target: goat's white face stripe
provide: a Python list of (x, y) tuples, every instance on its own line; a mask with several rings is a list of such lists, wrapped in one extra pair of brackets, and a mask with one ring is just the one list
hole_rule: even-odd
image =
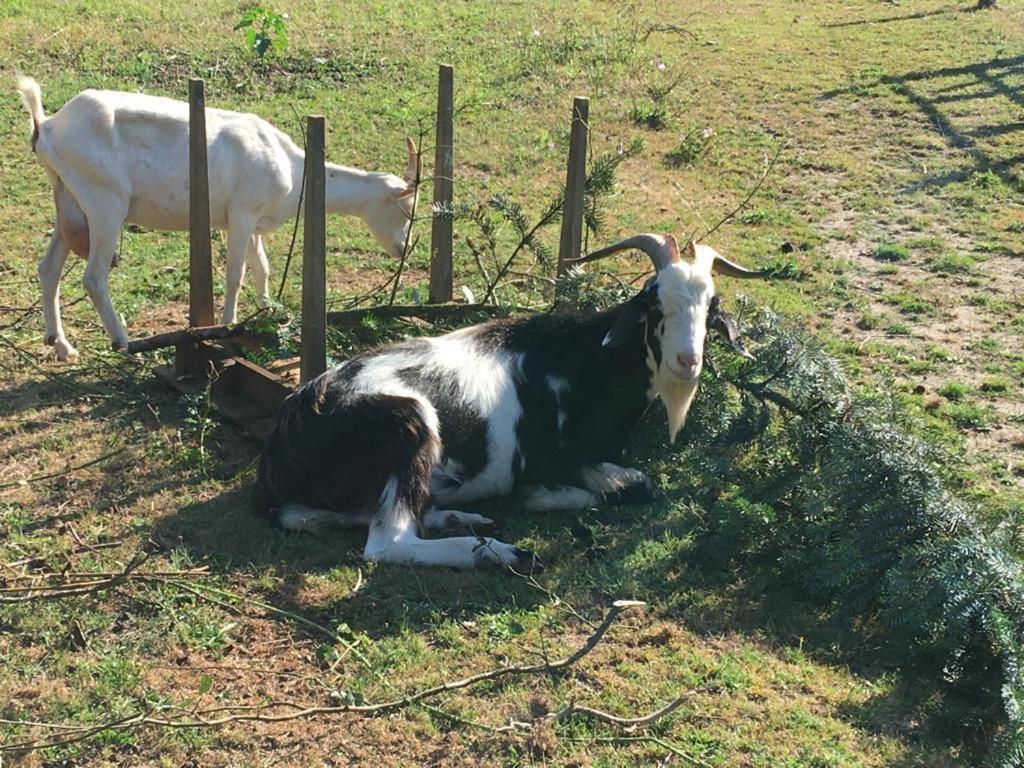
[[(656, 362), (652, 353), (648, 350), (648, 365), (653, 374), (653, 388), (662, 401), (667, 411), (670, 442), (674, 440), (685, 419), (697, 389), (702, 365), (702, 356), (706, 333), (707, 312), (714, 290), (710, 267), (711, 261), (698, 251), (698, 258), (695, 264), (678, 262), (661, 269), (656, 276), (656, 285), (663, 321), (655, 331), (661, 347), (661, 360)], [(678, 355), (699, 360), (696, 369), (684, 370), (678, 362)]]

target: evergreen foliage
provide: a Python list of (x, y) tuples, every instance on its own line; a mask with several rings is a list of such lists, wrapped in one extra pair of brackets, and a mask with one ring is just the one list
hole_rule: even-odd
[(751, 570), (821, 606), (838, 632), (852, 633), (861, 647), (879, 647), (886, 661), (899, 666), (908, 693), (939, 726), (986, 744), (992, 766), (1017, 766), (1024, 757), (1024, 675), (1021, 670), (1024, 647), (1024, 584), (1021, 566), (1000, 530), (986, 531), (971, 506), (950, 491), (945, 478), (950, 456), (924, 438), (923, 428), (891, 391), (853, 391), (836, 363), (816, 342), (763, 309), (743, 331), (758, 359), (754, 364), (726, 354), (714, 355), (717, 367), (704, 383), (702, 403), (688, 422), (692, 453), (704, 470), (730, 482), (712, 507), (702, 547), (709, 558)]

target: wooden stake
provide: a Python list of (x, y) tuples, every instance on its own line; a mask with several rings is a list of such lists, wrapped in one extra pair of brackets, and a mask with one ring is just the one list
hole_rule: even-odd
[(443, 64), (439, 68), (439, 76), (433, 187), (433, 202), (435, 215), (432, 220), (430, 278), (429, 299), (432, 304), (452, 301), (453, 269), (452, 258), (453, 224), (451, 215), (436, 216), (436, 211), (440, 209), (450, 212), (453, 198), (453, 67)]
[(189, 188), (190, 194), (189, 243), (190, 325), (194, 328), (212, 326), (214, 321), (210, 228), (210, 214), (205, 109), (204, 84), (202, 79), (192, 78), (189, 82)]
[(589, 108), (589, 99), (585, 97), (578, 97), (574, 99), (566, 180), (566, 192), (564, 204), (557, 270), (559, 277), (566, 272), (572, 260), (578, 258), (581, 254), (585, 187)]
[(307, 382), (326, 370), (326, 269), (324, 116), (310, 116), (307, 120), (306, 163), (306, 182), (304, 200), (304, 237), (302, 295), (301, 361), (300, 382)]

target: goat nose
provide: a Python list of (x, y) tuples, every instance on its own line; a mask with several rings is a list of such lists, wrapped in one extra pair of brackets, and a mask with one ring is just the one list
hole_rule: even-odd
[(696, 370), (701, 364), (701, 356), (698, 354), (677, 353), (677, 361), (684, 370)]

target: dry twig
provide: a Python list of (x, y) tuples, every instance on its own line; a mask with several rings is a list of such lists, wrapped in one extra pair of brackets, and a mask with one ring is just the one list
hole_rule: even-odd
[(766, 165), (763, 172), (758, 180), (741, 203), (709, 229), (698, 239), (703, 240), (715, 232), (722, 226), (730, 221), (743, 210), (758, 191), (767, 177), (775, 166), (783, 150), (789, 146), (790, 142), (786, 141), (779, 144), (774, 155)]
[[(140, 551), (126, 565), (123, 571), (112, 575), (108, 578), (85, 582), (67, 581), (62, 584), (35, 586), (17, 587), (10, 591), (26, 592), (24, 594), (8, 597), (0, 597), (0, 604), (23, 603), (38, 600), (59, 599), (71, 596), (83, 596), (113, 589), (129, 580), (135, 570), (149, 558), (148, 552)], [(4, 592), (9, 590), (0, 590)]]
[[(171, 719), (152, 715), (148, 708), (114, 721), (94, 726), (71, 726), (66, 724), (36, 723), (37, 727), (64, 731), (62, 738), (46, 741), (37, 738), (0, 746), (0, 754), (25, 752), (73, 744), (104, 732), (123, 731), (146, 726), (180, 729), (193, 729), (220, 726), (239, 721), (281, 722), (316, 716), (345, 714), (350, 713), (370, 717), (397, 711), (446, 693), (507, 677), (556, 672), (571, 666), (592, 651), (602, 639), (619, 615), (625, 610), (646, 605), (640, 601), (625, 600), (614, 603), (602, 622), (577, 650), (556, 661), (530, 665), (508, 665), (438, 685), (376, 704), (349, 704), (333, 706), (315, 706), (284, 700), (277, 700), (258, 705), (228, 705), (193, 711), (190, 719)], [(618, 721), (629, 724), (634, 722), (586, 708), (576, 708), (575, 712), (599, 719), (614, 725)], [(674, 702), (650, 715), (636, 719), (636, 723), (651, 722), (676, 708), (678, 704)]]
[(82, 464), (62, 470), (19, 480), (0, 483), (0, 489), (26, 485), (58, 477), (78, 471), (100, 463), (125, 451), (127, 447), (123, 447), (108, 453)]

